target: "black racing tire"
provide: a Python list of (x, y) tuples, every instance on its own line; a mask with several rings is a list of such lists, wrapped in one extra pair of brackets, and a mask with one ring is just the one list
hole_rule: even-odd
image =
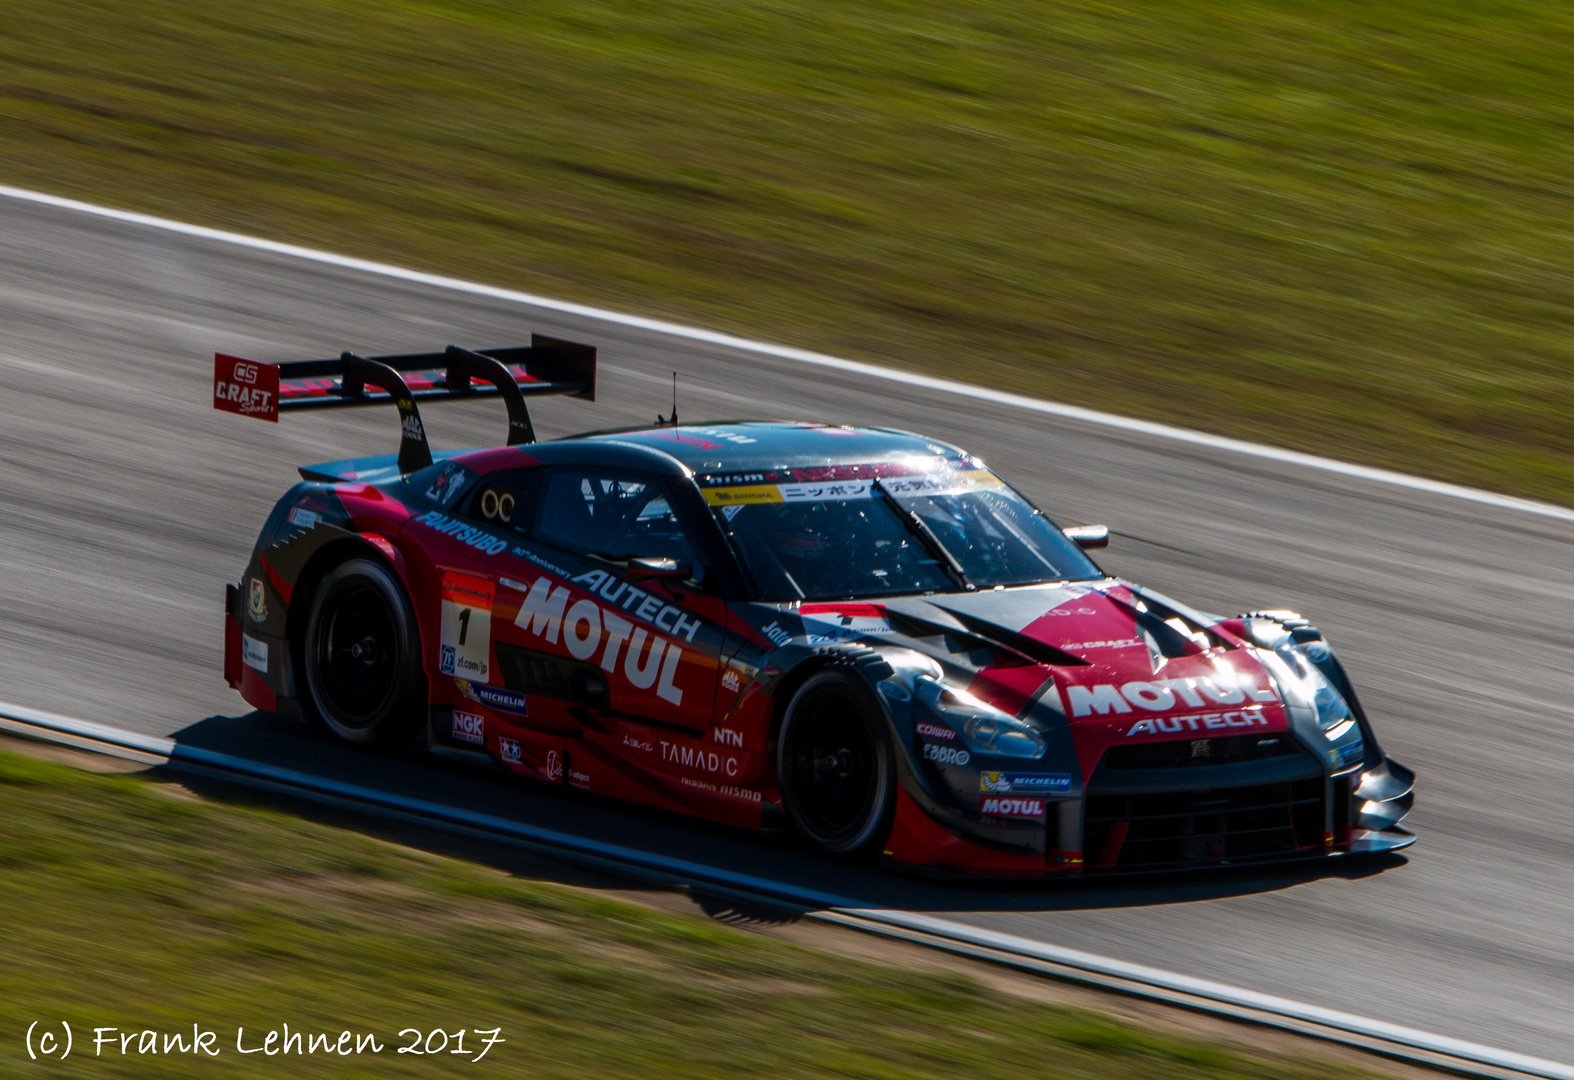
[(302, 645), (302, 657), (308, 701), (326, 727), (342, 740), (353, 745), (389, 744), (411, 734), (424, 704), (424, 681), (419, 658), (419, 634), (411, 605), (399, 580), (385, 564), (372, 558), (358, 557), (340, 563), (325, 574), (314, 590)]
[(898, 783), (888, 727), (882, 710), (869, 687), (854, 674), (832, 668), (811, 676), (791, 698), (778, 737), (777, 765), (784, 810), (799, 835), (824, 853), (839, 856), (864, 856), (882, 846), (889, 833)]

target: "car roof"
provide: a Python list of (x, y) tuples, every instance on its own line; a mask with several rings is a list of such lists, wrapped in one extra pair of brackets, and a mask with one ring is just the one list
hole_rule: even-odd
[(560, 442), (578, 441), (631, 443), (669, 454), (697, 474), (722, 471), (784, 469), (844, 464), (876, 463), (920, 457), (967, 464), (974, 460), (954, 446), (905, 431), (884, 428), (856, 427), (819, 423), (776, 421), (728, 421), (724, 422), (647, 427), (587, 433)]

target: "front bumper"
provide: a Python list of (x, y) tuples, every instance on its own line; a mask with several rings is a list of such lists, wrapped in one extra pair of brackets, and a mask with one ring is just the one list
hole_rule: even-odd
[(1414, 773), (1389, 758), (1373, 769), (1326, 777), (1309, 759), (1294, 758), (1270, 766), (1231, 766), (1202, 777), (1104, 776), (1096, 771), (1083, 795), (1049, 803), (1043, 825), (1042, 851), (996, 844), (936, 819), (905, 786), (899, 790), (896, 814), (884, 855), (889, 862), (945, 876), (1005, 878), (1073, 877), (1088, 874), (1156, 872), (1258, 864), (1400, 850), (1416, 840), (1400, 823), (1413, 804)]

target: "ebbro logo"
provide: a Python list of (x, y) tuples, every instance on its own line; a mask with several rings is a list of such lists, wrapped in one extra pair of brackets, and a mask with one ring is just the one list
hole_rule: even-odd
[(266, 597), (264, 583), (259, 579), (252, 577), (249, 582), (248, 613), (251, 619), (258, 622), (264, 621), (267, 617)]

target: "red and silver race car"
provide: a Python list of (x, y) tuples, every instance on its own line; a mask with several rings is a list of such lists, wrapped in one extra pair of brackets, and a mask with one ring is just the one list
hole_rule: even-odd
[[(350, 744), (411, 741), (437, 754), (467, 757), (532, 779), (754, 829), (790, 829), (827, 854), (871, 854), (941, 873), (1026, 877), (1229, 864), (1399, 849), (1414, 840), (1399, 824), (1411, 806), (1413, 774), (1383, 754), (1339, 660), (1308, 621), (1280, 610), (1221, 619), (1103, 573), (1085, 552), (1108, 542), (1103, 527), (1059, 528), (973, 455), (939, 441), (897, 430), (776, 421), (657, 425), (536, 443), (525, 400), (540, 393), (595, 397), (595, 349), (537, 336), (529, 347), (268, 364), (219, 355), (215, 371), (215, 407), (276, 420), (280, 409), (395, 403), (403, 421), (399, 454), (307, 466), (267, 519), (241, 582), (227, 592), (225, 678), (257, 709), (321, 723)], [(417, 406), (491, 395), (504, 399), (511, 423), (506, 446), (433, 454)]]

